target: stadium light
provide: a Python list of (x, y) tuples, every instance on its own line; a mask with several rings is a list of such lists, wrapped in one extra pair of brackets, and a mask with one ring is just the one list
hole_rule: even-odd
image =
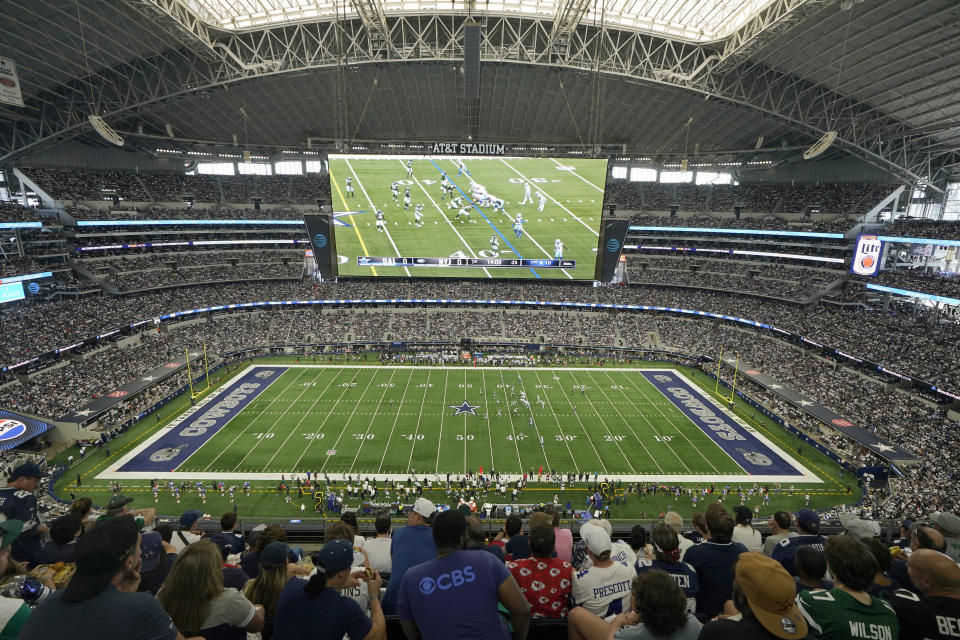
[(105, 122), (102, 117), (91, 114), (87, 118), (97, 133), (107, 141), (117, 146), (124, 146), (124, 138)]

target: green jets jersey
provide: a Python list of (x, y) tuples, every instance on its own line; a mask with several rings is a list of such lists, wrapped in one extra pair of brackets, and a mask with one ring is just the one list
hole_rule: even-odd
[(873, 596), (870, 605), (864, 605), (853, 597), (839, 588), (828, 590), (803, 591), (797, 598), (797, 602), (810, 627), (811, 633), (822, 640), (897, 640), (899, 636), (898, 620), (895, 612), (889, 603)]

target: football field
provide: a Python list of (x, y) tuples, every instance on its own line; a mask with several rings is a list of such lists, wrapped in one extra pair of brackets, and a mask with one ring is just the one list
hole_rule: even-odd
[(249, 366), (109, 467), (99, 478), (273, 479), (282, 474), (313, 472), (335, 476), (350, 474), (404, 478), (412, 474), (458, 474), (491, 470), (510, 475), (546, 471), (683, 482), (747, 480), (755, 481), (822, 482), (775, 444), (720, 405), (681, 373), (672, 369), (440, 367), (357, 365), (261, 365)]
[[(464, 159), (468, 173), (458, 174), (458, 160), (450, 157), (398, 156), (331, 156), (329, 160), (334, 216), (334, 231), (340, 275), (494, 278), (594, 279), (606, 173), (606, 160), (485, 157)], [(562, 258), (577, 261), (574, 269), (497, 267), (472, 268), (415, 266), (391, 267), (358, 265), (359, 256), (445, 258), (555, 259), (557, 242), (562, 242)], [(502, 209), (474, 200), (472, 183), (481, 184), (489, 195), (504, 202)], [(440, 187), (444, 171), (453, 188), (447, 193)], [(513, 228), (518, 215), (524, 220), (520, 235)], [(531, 185), (531, 201), (524, 204), (525, 184)], [(377, 210), (383, 211), (383, 230), (377, 229)], [(418, 224), (415, 214), (417, 205), (422, 205), (422, 218)], [(395, 200), (390, 186), (396, 181), (399, 196)], [(411, 194), (409, 207), (404, 202), (407, 188)], [(349, 177), (353, 192), (352, 197), (346, 183)], [(544, 204), (541, 212), (539, 194), (543, 194)], [(408, 174), (407, 161), (411, 161), (412, 175)]]

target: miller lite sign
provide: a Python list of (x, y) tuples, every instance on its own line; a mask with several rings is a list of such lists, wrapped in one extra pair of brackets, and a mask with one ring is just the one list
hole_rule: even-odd
[(879, 269), (884, 243), (878, 239), (878, 236), (862, 234), (858, 236), (854, 256), (850, 268), (851, 273), (862, 276), (873, 276), (877, 275)]

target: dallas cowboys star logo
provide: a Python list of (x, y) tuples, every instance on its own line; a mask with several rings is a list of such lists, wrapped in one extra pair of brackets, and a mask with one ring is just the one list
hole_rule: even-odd
[(802, 406), (807, 407), (805, 406), (810, 406), (814, 404), (812, 401), (806, 400), (802, 400), (798, 403)]
[(77, 416), (86, 417), (92, 414), (94, 412), (93, 411), (89, 409), (85, 409), (80, 411), (76, 411), (75, 414)]
[(468, 413), (473, 415), (477, 415), (475, 410), (482, 405), (475, 405), (477, 406), (470, 405), (466, 400), (460, 405), (449, 405), (449, 407), (456, 410), (455, 416), (465, 413)]
[(895, 447), (885, 444), (879, 442), (874, 445), (879, 452), (894, 451)]

